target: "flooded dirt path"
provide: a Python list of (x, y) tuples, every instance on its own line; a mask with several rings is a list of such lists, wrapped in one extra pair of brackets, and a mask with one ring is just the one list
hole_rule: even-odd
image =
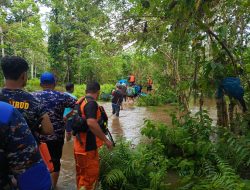
[[(125, 105), (123, 110), (121, 110), (119, 119), (118, 117), (112, 115), (111, 103), (99, 103), (103, 105), (109, 117), (109, 127), (110, 131), (115, 139), (122, 137), (130, 141), (135, 145), (139, 143), (141, 136), (140, 131), (144, 123), (144, 119), (149, 119), (163, 122), (171, 125), (171, 119), (170, 115), (177, 111), (176, 106), (167, 105), (158, 107), (139, 107), (135, 106), (131, 103)], [(73, 145), (72, 141), (69, 142), (65, 142), (63, 151), (62, 164), (61, 175), (59, 179), (58, 186), (58, 190), (76, 190), (75, 181), (75, 164), (73, 154)], [(204, 104), (204, 108), (208, 110), (210, 117), (216, 122), (216, 108), (214, 100), (206, 100)], [(190, 109), (192, 113), (196, 113), (199, 109), (199, 105), (191, 103)]]

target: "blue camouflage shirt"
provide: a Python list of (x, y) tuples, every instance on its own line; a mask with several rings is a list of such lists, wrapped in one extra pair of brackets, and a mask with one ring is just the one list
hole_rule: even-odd
[(43, 90), (45, 91), (41, 91), (33, 93), (33, 95), (41, 101), (45, 107), (45, 109), (49, 116), (54, 129), (54, 134), (50, 135), (45, 135), (47, 136), (41, 135), (39, 136), (41, 141), (59, 140), (63, 140), (64, 138), (65, 128), (65, 124), (63, 120), (63, 115), (65, 107), (66, 108), (73, 108), (75, 104), (76, 100), (67, 94), (52, 90)]
[(3, 90), (2, 88), (2, 94), (8, 99), (10, 104), (14, 106), (24, 117), (28, 125), (32, 131), (32, 132), (37, 131), (39, 130), (39, 126), (41, 118), (46, 112), (45, 108), (43, 106), (39, 101), (38, 99), (37, 99), (31, 94), (20, 89), (17, 89), (13, 90), (4, 88)]
[[(5, 156), (5, 157), (8, 162), (8, 172), (12, 175), (17, 176), (23, 173), (28, 169), (34, 164), (42, 161), (37, 144), (28, 126), (21, 113), (19, 113), (16, 109), (12, 109), (11, 116), (7, 124), (0, 123), (0, 129), (1, 145), (2, 149), (0, 149), (1, 154)], [(0, 102), (0, 112), (4, 111), (3, 107), (5, 103)], [(1, 184), (1, 177), (0, 182)]]

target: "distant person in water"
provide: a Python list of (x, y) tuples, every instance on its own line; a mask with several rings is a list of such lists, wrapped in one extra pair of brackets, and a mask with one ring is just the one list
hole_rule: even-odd
[(129, 100), (134, 101), (135, 93), (135, 88), (130, 86), (128, 86), (127, 89), (127, 93), (128, 101), (131, 101)]
[(128, 80), (130, 84), (130, 86), (133, 86), (135, 84), (136, 80), (135, 75), (131, 74), (129, 77), (129, 80)]
[(65, 125), (63, 115), (65, 108), (72, 108), (75, 106), (76, 100), (69, 95), (55, 90), (56, 84), (56, 80), (53, 74), (49, 72), (46, 72), (41, 75), (40, 80), (40, 84), (43, 90), (38, 92), (33, 93), (35, 97), (41, 101), (44, 105), (46, 110), (49, 115), (55, 132), (51, 135), (46, 136), (40, 135), (39, 137), (41, 141), (46, 143), (50, 152), (52, 160), (54, 166), (54, 170), (51, 174), (53, 186), (55, 188), (58, 180), (61, 166), (60, 160), (62, 156), (62, 151), (64, 143), (65, 131)]
[(121, 87), (121, 91), (123, 95), (123, 99), (126, 103), (127, 97), (127, 92), (126, 94), (127, 88), (127, 87), (126, 83), (122, 83)]
[(120, 109), (122, 105), (123, 100), (122, 85), (118, 84), (117, 83), (116, 90), (115, 89), (112, 93), (112, 114), (114, 114), (118, 117), (119, 117)]
[[(72, 122), (72, 118), (68, 118), (67, 120), (66, 116), (72, 111), (72, 108), (65, 108), (64, 112), (63, 116), (64, 114), (64, 119), (66, 122), (66, 139), (67, 141), (71, 140), (72, 134), (72, 127), (71, 129)], [(77, 100), (77, 97), (73, 95), (74, 89), (74, 84), (72, 83), (67, 83), (65, 87), (66, 89), (65, 95), (66, 94), (70, 96), (76, 100)]]
[(153, 81), (150, 75), (147, 80), (147, 93), (150, 93), (152, 90)]

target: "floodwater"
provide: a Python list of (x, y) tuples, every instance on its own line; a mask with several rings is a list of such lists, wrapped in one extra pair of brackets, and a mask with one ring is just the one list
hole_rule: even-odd
[[(109, 117), (109, 129), (114, 139), (122, 137), (130, 141), (135, 145), (138, 144), (141, 138), (140, 131), (144, 123), (145, 119), (149, 119), (164, 122), (171, 125), (171, 119), (170, 114), (176, 112), (176, 107), (171, 105), (167, 105), (158, 107), (148, 107), (150, 108), (143, 107), (139, 107), (135, 106), (131, 103), (125, 103), (124, 108), (120, 113), (120, 117), (112, 116), (111, 103), (99, 103), (103, 105)], [(76, 190), (75, 181), (75, 164), (73, 154), (73, 145), (72, 141), (68, 142), (65, 142), (63, 152), (62, 162), (61, 175), (58, 182), (58, 190)], [(216, 120), (216, 106), (214, 100), (207, 99), (204, 103), (204, 109), (206, 109), (215, 123)], [(190, 109), (193, 114), (199, 111), (199, 104), (191, 103)]]

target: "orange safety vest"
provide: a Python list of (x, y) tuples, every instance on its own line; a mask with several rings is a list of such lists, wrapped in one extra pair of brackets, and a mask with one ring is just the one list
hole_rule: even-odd
[(148, 79), (148, 85), (152, 85), (153, 83), (152, 79)]
[[(79, 135), (74, 138), (74, 150), (75, 154), (81, 154), (86, 155), (86, 152), (89, 150), (86, 150), (87, 145), (88, 147), (87, 141), (88, 135), (95, 135), (89, 130), (86, 132), (82, 132), (78, 134)], [(84, 108), (88, 102), (88, 101), (84, 96), (83, 98), (85, 99), (82, 103), (80, 107), (81, 113), (82, 113), (82, 117), (85, 118)], [(96, 147), (98, 148), (102, 146), (103, 145), (103, 141), (99, 139), (99, 138), (95, 136), (95, 142), (91, 142), (94, 143), (95, 143)], [(101, 112), (99, 107), (98, 106), (97, 115), (97, 120), (99, 121), (101, 118)], [(81, 102), (82, 98), (80, 99), (79, 99), (77, 103)]]
[(135, 76), (133, 75), (131, 75), (129, 79), (129, 82), (132, 82), (130, 83), (135, 82)]

